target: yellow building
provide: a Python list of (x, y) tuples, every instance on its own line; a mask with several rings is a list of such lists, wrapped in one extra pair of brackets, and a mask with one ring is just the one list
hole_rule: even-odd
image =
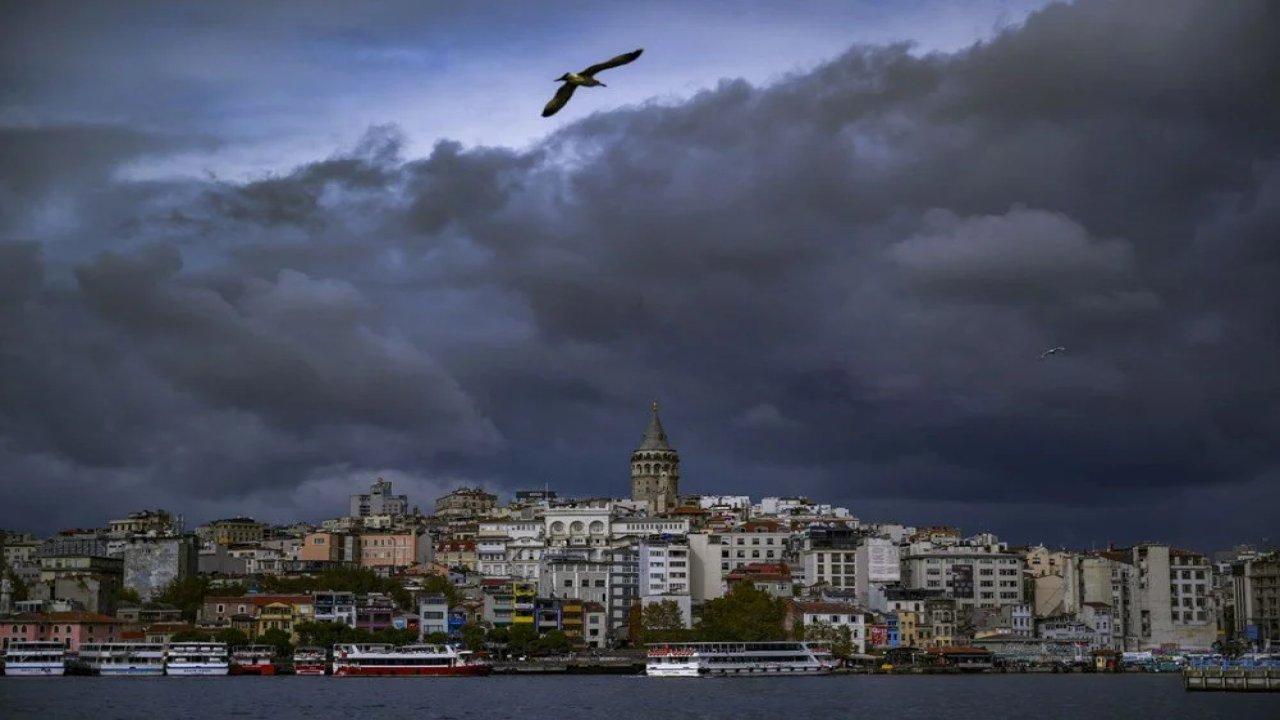
[(537, 585), (532, 583), (513, 580), (512, 587), (513, 602), (512, 627), (518, 626), (535, 627), (535, 602), (537, 594)]
[(912, 611), (898, 611), (899, 641), (902, 647), (921, 647), (918, 629), (918, 616), (916, 612)]
[(565, 598), (561, 600), (561, 622), (562, 630), (572, 643), (576, 645), (583, 645), (584, 639), (585, 604), (581, 599)]
[(221, 545), (228, 545), (260, 542), (264, 539), (265, 526), (249, 518), (240, 517), (212, 521), (208, 526), (210, 539), (215, 543)]
[(258, 607), (258, 613), (254, 620), (252, 637), (256, 638), (268, 631), (274, 629), (281, 630), (289, 634), (291, 641), (295, 642), (299, 639), (295, 629), (299, 623), (314, 621), (313, 606), (309, 604), (294, 604), (283, 602), (273, 602)]

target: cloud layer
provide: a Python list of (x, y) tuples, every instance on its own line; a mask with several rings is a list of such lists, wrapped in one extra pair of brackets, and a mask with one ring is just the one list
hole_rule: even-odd
[[(216, 138), (87, 125), (0, 128), (0, 324), (0, 485), (6, 496), (0, 523), (44, 530), (162, 501), (195, 516), (237, 508), (274, 518), (334, 513), (331, 483), (367, 468), (393, 469), (417, 488), (472, 481), (503, 489), (549, 485), (565, 492), (620, 494), (649, 399), (660, 397), (688, 491), (808, 494), (849, 505), (861, 517), (988, 527), (1013, 539), (1082, 543), (1160, 538), (1200, 546), (1250, 539), (1280, 500), (1280, 369), (1276, 320), (1280, 315), (1280, 93), (1280, 15), (1267, 3), (1170, 2), (1156, 15), (1133, 3), (1084, 2), (1048, 8), (990, 41), (953, 54), (912, 55), (906, 46), (856, 46), (829, 63), (763, 87), (728, 79), (682, 103), (649, 104), (586, 117), (522, 151), (439, 142), (426, 157), (407, 157), (401, 132), (374, 126), (357, 147), (248, 183), (201, 179), (131, 181), (116, 171), (134, 158), (220, 142)], [(1069, 351), (1040, 362), (1040, 351), (1059, 344)]]

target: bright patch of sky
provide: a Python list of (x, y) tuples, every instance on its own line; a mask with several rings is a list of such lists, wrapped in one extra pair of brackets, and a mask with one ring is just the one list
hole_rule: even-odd
[[(443, 11), (391, 4), (345, 6), (328, 14), (303, 7), (251, 11), (259, 22), (237, 22), (222, 16), (205, 18), (201, 31), (189, 33), (191, 8), (180, 19), (152, 13), (135, 19), (149, 31), (132, 39), (142, 45), (122, 54), (110, 31), (81, 30), (90, 50), (80, 57), (97, 57), (111, 77), (90, 87), (45, 86), (44, 95), (0, 107), (0, 120), (31, 122), (122, 122), (161, 132), (202, 134), (219, 140), (217, 146), (139, 159), (121, 170), (129, 178), (214, 175), (231, 181), (260, 177), (349, 148), (370, 125), (393, 123), (405, 131), (407, 157), (425, 155), (440, 138), (471, 144), (525, 146), (587, 115), (638, 103), (678, 102), (729, 77), (763, 85), (837, 56), (855, 44), (912, 43), (914, 53), (955, 51), (1023, 21), (1043, 0), (918, 1), (914, 2), (706, 3), (502, 4)], [(603, 77), (610, 86), (579, 93), (565, 111), (548, 120), (538, 114), (555, 89), (554, 77), (637, 47), (647, 50), (639, 62)]]

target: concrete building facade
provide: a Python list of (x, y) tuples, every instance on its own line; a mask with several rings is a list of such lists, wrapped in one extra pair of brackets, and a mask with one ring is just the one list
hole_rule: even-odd
[(350, 496), (349, 516), (355, 518), (362, 518), (381, 515), (400, 516), (408, 514), (409, 510), (409, 503), (407, 495), (397, 495), (393, 493), (392, 483), (382, 478), (378, 478), (371, 486), (369, 493), (355, 494)]
[(1131, 563), (1136, 570), (1131, 580), (1133, 600), (1131, 604), (1127, 635), (1136, 647), (1125, 648), (1132, 650), (1152, 650), (1170, 647), (1192, 650), (1209, 650), (1217, 639), (1216, 615), (1211, 605), (1212, 567), (1205, 556), (1163, 545), (1147, 544), (1130, 548)]

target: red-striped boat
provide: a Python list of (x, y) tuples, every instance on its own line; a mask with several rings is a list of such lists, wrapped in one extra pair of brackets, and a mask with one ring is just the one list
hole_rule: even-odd
[(334, 647), (334, 675), (339, 677), (350, 676), (484, 676), (491, 672), (491, 665), (471, 652), (446, 645), (412, 645), (400, 647), (382, 644), (341, 644)]
[(315, 647), (300, 647), (294, 652), (293, 659), (294, 671), (297, 676), (325, 676), (327, 669), (327, 654), (323, 648)]
[(230, 675), (275, 675), (277, 671), (274, 659), (275, 651), (273, 646), (257, 645), (252, 645), (233, 649), (230, 659)]

